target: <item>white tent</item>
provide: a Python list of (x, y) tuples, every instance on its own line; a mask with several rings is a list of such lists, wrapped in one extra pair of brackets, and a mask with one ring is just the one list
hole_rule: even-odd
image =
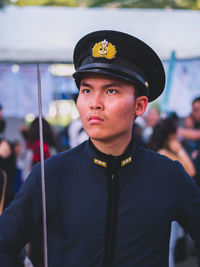
[(52, 62), (57, 61), (71, 62), (74, 45), (85, 34), (95, 30), (110, 29), (123, 31), (136, 36), (150, 45), (159, 55), (163, 59), (169, 59), (171, 52), (176, 50), (176, 57), (181, 59), (186, 58), (193, 58), (200, 57), (200, 11), (178, 10), (133, 9), (78, 8), (48, 7), (21, 7), (9, 6), (4, 9), (0, 10), (0, 62), (13, 61), (23, 62), (46, 61)]

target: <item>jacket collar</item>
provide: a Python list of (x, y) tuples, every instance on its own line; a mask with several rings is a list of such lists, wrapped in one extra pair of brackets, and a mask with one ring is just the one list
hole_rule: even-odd
[(133, 156), (135, 148), (135, 145), (132, 139), (124, 153), (119, 156), (116, 156), (105, 154), (97, 149), (94, 145), (90, 139), (89, 140), (89, 146), (92, 152), (93, 152), (92, 159), (94, 164), (104, 167), (109, 167), (118, 169), (130, 164), (133, 160)]

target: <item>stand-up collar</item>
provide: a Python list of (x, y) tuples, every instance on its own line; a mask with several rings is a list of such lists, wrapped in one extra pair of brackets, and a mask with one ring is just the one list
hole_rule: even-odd
[(134, 143), (132, 139), (124, 153), (118, 156), (114, 156), (110, 154), (105, 154), (97, 149), (94, 145), (90, 139), (89, 140), (89, 145), (93, 153), (93, 157), (92, 158), (94, 164), (99, 165), (106, 168), (106, 167), (117, 168), (121, 168), (131, 163), (132, 163), (133, 159)]

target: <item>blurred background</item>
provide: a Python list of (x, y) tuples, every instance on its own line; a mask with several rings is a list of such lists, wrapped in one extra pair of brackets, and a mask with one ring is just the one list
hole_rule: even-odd
[[(30, 144), (27, 145), (27, 131), (38, 115), (38, 104), (37, 63), (39, 63), (41, 78), (43, 115), (57, 137), (58, 142), (52, 140), (51, 144), (56, 149), (51, 153), (47, 150), (47, 156), (72, 147), (86, 138), (83, 134), (83, 130), (76, 125), (80, 138), (73, 133), (74, 143), (70, 139), (70, 125), (74, 122), (78, 122), (79, 115), (76, 108), (76, 99), (78, 91), (72, 78), (73, 69), (73, 49), (78, 40), (86, 34), (93, 31), (106, 29), (122, 31), (138, 37), (151, 46), (161, 58), (165, 69), (167, 81), (164, 93), (150, 105), (142, 119), (138, 119), (135, 135), (140, 135), (139, 141), (146, 146), (155, 125), (163, 118), (170, 117), (178, 121), (177, 127), (194, 128), (200, 129), (200, 109), (197, 105), (199, 117), (193, 118), (194, 113), (193, 100), (200, 96), (200, 0), (67, 0), (0, 0), (0, 117), (5, 119), (4, 136), (14, 146), (18, 171), (24, 171), (26, 163), (27, 154), (23, 154), (23, 146), (30, 149)], [(179, 239), (175, 262), (177, 267), (198, 267), (197, 258), (200, 257), (194, 248), (192, 241), (189, 237), (185, 238), (186, 233)], [(179, 140), (184, 148), (192, 144), (194, 148), (189, 156), (192, 161), (196, 160), (198, 150), (200, 156), (200, 148), (196, 144), (200, 139), (200, 131), (197, 137), (188, 138), (183, 135)], [(25, 175), (20, 181), (19, 189), (24, 180)], [(200, 105), (200, 99), (196, 102)], [(184, 140), (190, 141), (184, 144)]]
[(6, 0), (0, 0), (0, 102), (3, 107), (4, 116), (8, 122), (6, 129), (7, 137), (11, 139), (16, 138), (10, 128), (10, 120), (12, 127), (21, 120), (30, 121), (37, 115), (37, 95), (36, 62), (40, 63), (42, 83), (43, 113), (45, 117), (59, 130), (78, 117), (72, 96), (78, 92), (71, 77), (73, 72), (72, 57), (74, 45), (84, 35), (94, 30), (111, 29), (122, 31), (132, 34), (143, 40), (155, 50), (162, 60), (166, 71), (167, 80), (165, 92), (156, 102), (162, 112), (174, 111), (181, 117), (187, 116), (191, 111), (191, 101), (200, 93), (200, 36), (199, 32), (200, 26), (200, 0), (137, 0), (111, 1), (105, 0)]

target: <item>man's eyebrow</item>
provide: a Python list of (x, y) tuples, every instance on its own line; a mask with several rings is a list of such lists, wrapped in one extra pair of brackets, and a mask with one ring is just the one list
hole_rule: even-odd
[[(120, 88), (121, 87), (121, 83), (115, 82), (111, 82), (113, 83), (109, 83), (102, 86), (102, 88), (106, 88), (105, 89), (113, 87), (119, 87)], [(81, 81), (80, 86), (83, 86), (91, 88), (94, 87), (92, 85), (84, 81)]]
[(81, 81), (80, 86), (84, 86), (87, 87), (92, 88), (92, 86), (86, 82), (85, 81)]
[(110, 83), (103, 86), (104, 88), (117, 87), (121, 87), (121, 84), (116, 82), (112, 83)]

